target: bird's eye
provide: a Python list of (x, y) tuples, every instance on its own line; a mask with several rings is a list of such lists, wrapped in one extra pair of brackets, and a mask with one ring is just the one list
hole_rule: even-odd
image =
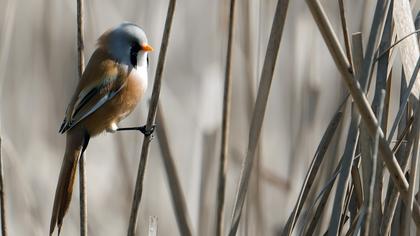
[(134, 42), (133, 44), (132, 42), (130, 53), (130, 61), (132, 66), (135, 67), (137, 66), (137, 56), (139, 52), (141, 47), (140, 46), (138, 43)]
[(134, 52), (136, 52), (140, 51), (141, 47), (139, 43), (135, 42), (133, 42), (131, 46), (131, 50)]

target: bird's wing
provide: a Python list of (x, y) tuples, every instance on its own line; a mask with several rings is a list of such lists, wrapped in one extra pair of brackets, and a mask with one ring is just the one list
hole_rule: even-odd
[(126, 76), (119, 67), (118, 64), (110, 60), (101, 60), (97, 58), (98, 56), (94, 54), (91, 59), (85, 71), (76, 91), (75, 95), (68, 107), (65, 119), (64, 120), (59, 132), (63, 133), (72, 128), (85, 118), (94, 112), (103, 105), (114, 97), (126, 84)]

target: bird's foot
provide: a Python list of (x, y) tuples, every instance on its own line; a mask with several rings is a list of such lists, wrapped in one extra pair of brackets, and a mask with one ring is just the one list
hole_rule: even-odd
[(150, 130), (149, 128), (148, 130), (146, 125), (138, 127), (131, 127), (123, 128), (119, 128), (115, 131), (122, 131), (135, 130), (139, 131), (145, 135), (147, 137), (152, 135), (155, 129), (156, 125), (154, 124), (150, 127)]

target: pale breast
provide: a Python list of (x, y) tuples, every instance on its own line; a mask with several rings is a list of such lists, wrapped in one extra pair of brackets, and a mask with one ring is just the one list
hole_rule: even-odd
[(143, 67), (132, 68), (128, 76), (127, 83), (124, 90), (121, 92), (120, 109), (120, 113), (119, 120), (127, 116), (136, 106), (145, 94), (147, 87), (148, 83), (147, 68)]

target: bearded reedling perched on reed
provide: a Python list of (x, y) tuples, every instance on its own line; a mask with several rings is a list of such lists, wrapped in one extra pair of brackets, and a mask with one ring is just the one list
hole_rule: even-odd
[(148, 53), (154, 49), (148, 44), (145, 32), (135, 24), (129, 23), (123, 23), (117, 27), (107, 31), (98, 39), (98, 47), (91, 57), (67, 109), (65, 117), (60, 129), (60, 133), (67, 133), (66, 148), (56, 190), (50, 226), (50, 236), (57, 225), (59, 233), (65, 216), (71, 200), (74, 180), (77, 164), (80, 156), (85, 150), (91, 137), (98, 135), (104, 131), (113, 132), (120, 130), (138, 130), (149, 136), (154, 130), (146, 130), (145, 126), (119, 129), (117, 124), (132, 112), (146, 91), (148, 78), (147, 72), (148, 60)]

